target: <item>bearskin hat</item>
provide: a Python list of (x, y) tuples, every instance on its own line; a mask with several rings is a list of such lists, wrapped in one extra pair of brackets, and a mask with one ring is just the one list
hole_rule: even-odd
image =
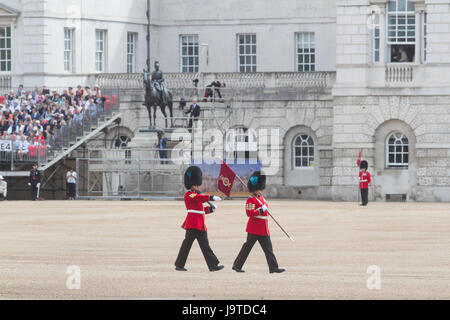
[(200, 168), (196, 166), (191, 166), (193, 167), (188, 168), (184, 176), (184, 184), (186, 188), (188, 190), (192, 188), (192, 186), (198, 186), (202, 185), (202, 172)]
[(368, 167), (368, 162), (364, 160), (363, 160), (360, 165), (360, 169), (366, 169), (367, 171)]
[(250, 192), (254, 192), (258, 190), (264, 190), (266, 186), (266, 176), (262, 174), (261, 173), (260, 171), (256, 171), (249, 180), (248, 185), (248, 189)]

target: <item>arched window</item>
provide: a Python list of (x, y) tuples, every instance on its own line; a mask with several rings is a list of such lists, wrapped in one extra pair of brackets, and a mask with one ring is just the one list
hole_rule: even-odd
[[(125, 159), (131, 159), (131, 151), (128, 147), (130, 140), (131, 139), (126, 136), (122, 136), (120, 135), (116, 137), (117, 138), (113, 141), (113, 145), (112, 148), (118, 150), (124, 150), (125, 154)], [(126, 161), (127, 164), (131, 163), (130, 161)]]
[(416, 52), (415, 53), (416, 37), (416, 19), (415, 15), (414, 4), (412, 1), (404, 0), (396, 0), (392, 1), (389, 1), (388, 7), (387, 28), (388, 26), (387, 35), (387, 41), (390, 57), (390, 62), (413, 62)]
[(130, 140), (127, 136), (120, 136), (116, 138), (116, 139), (113, 143), (113, 148), (116, 149), (126, 149)]
[(390, 135), (387, 140), (387, 168), (407, 168), (409, 164), (409, 142), (407, 137), (403, 134), (398, 132)]
[(300, 135), (294, 138), (293, 148), (294, 164), (294, 168), (305, 168), (314, 167), (314, 142), (311, 136), (307, 135)]
[(253, 130), (243, 127), (238, 127), (230, 130), (227, 134), (227, 141), (226, 145), (227, 159), (231, 160), (238, 161), (238, 163), (246, 163), (250, 161), (250, 163), (257, 163), (258, 157), (258, 145), (256, 135)]

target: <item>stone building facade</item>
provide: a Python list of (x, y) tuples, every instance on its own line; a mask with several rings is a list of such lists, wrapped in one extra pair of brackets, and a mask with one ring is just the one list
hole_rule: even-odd
[[(175, 98), (193, 98), (182, 89), (192, 89), (192, 79), (199, 78), (201, 88), (216, 79), (227, 83), (229, 109), (219, 107), (214, 115), (217, 119), (206, 124), (212, 128), (221, 122), (230, 132), (238, 128), (255, 129), (276, 129), (280, 130), (278, 156), (279, 168), (269, 179), (268, 194), (274, 197), (313, 199), (356, 200), (358, 196), (358, 185), (356, 161), (359, 153), (369, 161), (374, 184), (370, 197), (381, 201), (399, 198), (414, 201), (450, 201), (450, 0), (316, 0), (312, 1), (270, 0), (229, 1), (211, 4), (208, 0), (151, 0), (151, 58), (160, 61), (169, 87), (176, 91)], [(108, 1), (108, 8), (99, 19), (84, 1), (73, 0), (73, 5), (83, 7), (79, 20), (84, 27), (78, 32), (81, 43), (91, 43), (80, 49), (74, 74), (53, 70), (48, 62), (54, 58), (60, 68), (64, 67), (64, 55), (49, 52), (44, 44), (58, 42), (47, 34), (33, 48), (13, 49), (24, 53), (23, 59), (31, 59), (24, 72), (11, 73), (12, 84), (67, 79), (120, 87), (123, 115), (121, 126), (109, 130), (108, 139), (119, 132), (134, 140), (140, 128), (148, 126), (147, 112), (142, 106), (141, 74), (137, 74), (145, 65), (145, 1), (134, 1), (122, 8), (122, 2)], [(63, 17), (67, 8), (58, 7), (51, 1), (19, 1), (7, 0), (5, 10), (9, 12), (0, 18), (16, 24), (15, 31), (18, 37), (31, 18), (42, 23), (47, 30), (48, 10), (41, 18), (39, 5), (56, 8)], [(108, 30), (108, 66), (103, 72), (95, 73), (95, 29)], [(129, 32), (136, 34), (135, 74), (127, 73), (127, 36)], [(59, 28), (57, 39), (63, 38), (65, 19), (53, 19), (53, 29)], [(45, 54), (31, 57), (25, 50), (42, 50)], [(38, 8), (26, 14), (25, 3)], [(205, 117), (212, 117), (211, 108), (206, 107)], [(106, 5), (100, 0), (96, 6)]]

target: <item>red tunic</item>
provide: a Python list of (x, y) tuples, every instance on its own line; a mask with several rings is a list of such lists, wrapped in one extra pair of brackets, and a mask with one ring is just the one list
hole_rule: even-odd
[(204, 207), (202, 204), (209, 201), (210, 197), (209, 195), (203, 195), (190, 191), (185, 194), (184, 199), (187, 211), (187, 216), (182, 226), (183, 229), (195, 229), (203, 231), (207, 231), (205, 223), (205, 215), (210, 213), (210, 207)]
[(367, 172), (360, 171), (359, 177), (360, 183), (360, 189), (366, 189), (368, 188), (370, 183), (371, 183), (371, 177), (370, 173), (366, 171)]
[(264, 205), (269, 206), (263, 197), (252, 196), (247, 200), (246, 207), (246, 213), (249, 218), (248, 224), (247, 225), (246, 232), (251, 234), (263, 236), (270, 236), (268, 225), (268, 210), (262, 216), (258, 210)]

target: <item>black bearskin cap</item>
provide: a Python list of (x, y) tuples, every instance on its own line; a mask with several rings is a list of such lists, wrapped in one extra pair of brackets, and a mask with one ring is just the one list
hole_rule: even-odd
[(186, 188), (188, 190), (192, 188), (192, 186), (198, 186), (202, 185), (202, 172), (200, 168), (196, 166), (191, 166), (193, 167), (188, 168), (184, 176), (184, 184)]
[(250, 192), (254, 192), (258, 190), (264, 190), (266, 187), (266, 176), (261, 174), (261, 172), (260, 171), (256, 171), (249, 180), (248, 185), (248, 189)]
[(364, 160), (365, 161), (362, 161), (360, 165), (360, 169), (366, 169), (367, 171), (368, 167), (368, 162)]

